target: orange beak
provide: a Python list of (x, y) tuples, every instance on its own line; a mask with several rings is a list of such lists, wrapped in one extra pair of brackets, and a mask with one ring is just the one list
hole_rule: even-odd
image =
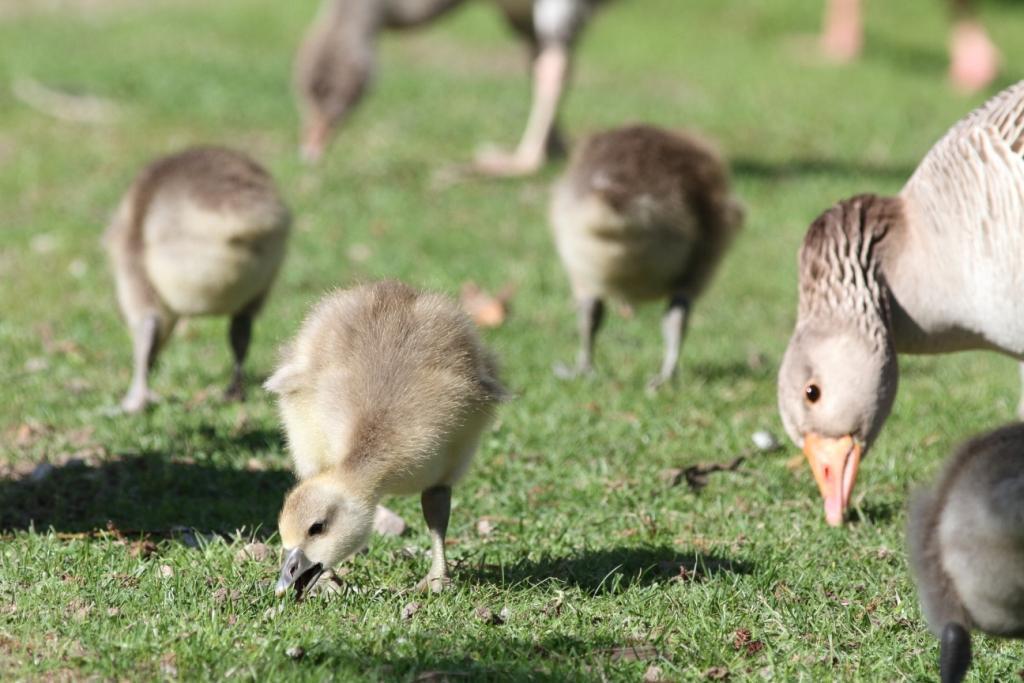
[(861, 456), (861, 446), (849, 435), (838, 438), (827, 438), (813, 433), (805, 434), (803, 451), (811, 467), (823, 499), (826, 519), (829, 526), (841, 526), (854, 486)]
[(330, 125), (321, 117), (311, 117), (307, 124), (303, 127), (300, 152), (300, 156), (304, 162), (311, 164), (319, 162), (325, 152), (330, 132)]

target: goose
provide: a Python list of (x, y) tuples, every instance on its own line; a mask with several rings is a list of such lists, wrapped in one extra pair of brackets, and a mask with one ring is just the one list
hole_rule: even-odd
[(291, 217), (270, 175), (256, 162), (241, 152), (221, 147), (193, 147), (155, 160), (140, 172), (120, 202), (103, 237), (115, 277), (118, 302), (133, 339), (134, 370), (130, 388), (120, 404), (125, 412), (139, 412), (157, 398), (148, 387), (148, 376), (179, 317), (223, 315), (230, 317), (229, 340), (235, 362), (232, 380), (225, 394), (230, 399), (244, 398), (243, 365), (251, 340), (253, 320), (263, 304), (284, 258)]
[(276, 591), (280, 596), (293, 586), (300, 596), (324, 572), (365, 546), (378, 504), (384, 496), (420, 494), (422, 509), (431, 537), (432, 561), (427, 576), (417, 585), (420, 590), (442, 591), (448, 582), (445, 549), (452, 486), (464, 475), (504, 391), (498, 379), (494, 357), (484, 348), (470, 320), (450, 299), (437, 294), (423, 293), (396, 281), (385, 281), (333, 292), (314, 306), (293, 341), (285, 348), (280, 365), (264, 386), (275, 393), (299, 483), (287, 494), (278, 520), (285, 557)]
[[(321, 158), (333, 134), (365, 94), (375, 68), (375, 46), (378, 34), (385, 29), (402, 29), (426, 24), (463, 4), (465, 0), (324, 0), (319, 13), (304, 38), (297, 55), (294, 81), (301, 114), (301, 155), (307, 162), (316, 162)], [(533, 85), (532, 104), (524, 133), (514, 152), (491, 151), (480, 154), (475, 166), (482, 173), (500, 176), (530, 175), (544, 166), (548, 153), (559, 146), (556, 123), (559, 106), (567, 84), (574, 44), (592, 11), (603, 0), (494, 0), (511, 25), (531, 46)]]
[(909, 553), (924, 614), (932, 632), (941, 639), (940, 666), (942, 683), (954, 683), (962, 681), (971, 662), (970, 630), (977, 630), (1000, 637), (1024, 638), (1024, 425), (1014, 424), (974, 438), (960, 447), (950, 460), (933, 488), (917, 494), (911, 506), (907, 535)]
[(657, 298), (669, 299), (662, 326), (665, 349), (660, 371), (647, 383), (652, 391), (675, 376), (683, 336), (693, 303), (706, 286), (743, 220), (743, 207), (730, 193), (728, 167), (711, 145), (694, 135), (676, 133), (640, 123), (597, 133), (583, 143), (553, 188), (550, 215), (556, 248), (569, 278), (577, 309), (580, 344), (574, 368), (556, 367), (556, 374), (564, 378), (592, 373), (594, 342), (604, 317), (604, 300), (610, 297), (633, 304)]
[(955, 125), (929, 152), (897, 197), (864, 194), (839, 202), (812, 222), (799, 253), (799, 300), (797, 321), (777, 377), (779, 410), (788, 435), (806, 454), (823, 498), (827, 523), (841, 526), (861, 460), (875, 440), (892, 407), (897, 388), (899, 353), (944, 353), (973, 349), (991, 349), (1024, 361), (1024, 282), (1020, 275), (1024, 257), (1024, 84), (1023, 80), (1003, 91)]

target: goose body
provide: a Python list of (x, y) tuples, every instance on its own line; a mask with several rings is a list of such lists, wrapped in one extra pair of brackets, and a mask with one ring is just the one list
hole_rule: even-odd
[(215, 147), (196, 147), (154, 161), (141, 172), (121, 202), (104, 237), (115, 274), (119, 303), (135, 341), (135, 378), (123, 405), (129, 411), (143, 408), (150, 397), (145, 377), (179, 316), (223, 315), (232, 317), (231, 342), (236, 358), (235, 378), (229, 393), (241, 395), (241, 367), (249, 342), (252, 320), (265, 298), (283, 260), (291, 217), (271, 177), (255, 161), (236, 151)]
[[(265, 385), (276, 394), (300, 484), (288, 494), (280, 518), (281, 537), (291, 561), (283, 568), (281, 590), (285, 589), (313, 565), (326, 570), (362, 547), (372, 527), (374, 510), (383, 496), (422, 494), (424, 513), (434, 538), (434, 561), (426, 584), (437, 591), (446, 578), (443, 545), (451, 488), (465, 472), (502, 393), (492, 356), (483, 347), (471, 322), (451, 301), (439, 295), (421, 293), (399, 282), (382, 282), (335, 292), (316, 305), (283, 355), (280, 366)], [(309, 534), (310, 527), (321, 522), (322, 532)]]
[(831, 207), (811, 225), (800, 252), (800, 299), (798, 320), (779, 374), (779, 404), (783, 421), (792, 439), (805, 450), (826, 503), (826, 514), (830, 524), (841, 524), (860, 460), (878, 434), (896, 395), (898, 353), (942, 353), (972, 349), (991, 349), (1024, 360), (1024, 186), (1024, 85), (1024, 81), (1008, 88), (956, 125), (936, 144), (896, 198), (862, 194)]
[[(464, 4), (465, 0), (324, 0), (320, 12), (306, 33), (297, 55), (294, 80), (302, 121), (300, 134), (302, 154), (307, 161), (316, 161), (322, 156), (335, 132), (359, 102), (367, 90), (375, 69), (377, 36), (382, 30), (407, 28), (426, 24)], [(477, 165), (480, 171), (501, 175), (516, 175), (534, 172), (544, 163), (549, 146), (557, 145), (555, 125), (558, 109), (568, 76), (572, 47), (593, 9), (601, 0), (492, 0), (508, 22), (530, 44), (533, 63), (534, 91), (532, 106), (522, 139), (514, 154), (494, 152), (481, 156)]]
[(922, 608), (931, 630), (942, 639), (942, 681), (960, 681), (970, 662), (969, 631), (976, 630), (1001, 637), (1024, 638), (1024, 424), (1005, 427), (965, 443), (951, 459), (933, 488), (918, 494), (912, 506), (908, 534), (911, 562), (918, 585)]
[(556, 247), (569, 277), (580, 318), (581, 345), (576, 372), (590, 371), (593, 342), (603, 315), (604, 301), (609, 297), (633, 304), (663, 297), (670, 301), (664, 323), (666, 353), (661, 371), (652, 381), (652, 387), (671, 378), (675, 371), (681, 340), (690, 308), (705, 286), (742, 222), (742, 209), (730, 193), (727, 166), (706, 142), (690, 135), (680, 135), (650, 126), (638, 125), (605, 131), (588, 139), (575, 154), (563, 178), (554, 187), (551, 208), (551, 219)]

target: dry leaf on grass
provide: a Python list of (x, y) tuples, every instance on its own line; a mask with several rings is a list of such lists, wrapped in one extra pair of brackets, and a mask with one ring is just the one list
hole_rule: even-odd
[(274, 554), (271, 548), (265, 544), (260, 542), (255, 542), (247, 544), (235, 553), (235, 561), (239, 563), (250, 560), (258, 562), (265, 562), (272, 559)]
[(174, 572), (173, 568), (169, 565), (160, 565), (159, 569), (159, 573), (162, 578), (171, 578), (174, 576)]
[(744, 651), (747, 655), (751, 655), (755, 654), (763, 649), (764, 645), (763, 641), (753, 639), (750, 629), (741, 628), (734, 631), (733, 644), (734, 649), (738, 651)]
[(49, 425), (33, 421), (27, 421), (8, 431), (7, 438), (14, 446), (20, 449), (27, 449), (33, 445), (38, 441), (53, 431), (53, 428)]
[(561, 613), (564, 602), (564, 594), (562, 591), (558, 591), (555, 597), (542, 608), (542, 613), (543, 613), (549, 616), (557, 616)]
[(491, 535), (497, 526), (490, 518), (484, 517), (477, 522), (476, 529), (478, 534), (485, 537)]
[(156, 553), (158, 549), (157, 545), (153, 542), (149, 540), (140, 540), (138, 541), (134, 541), (129, 544), (129, 555), (132, 557), (139, 557), (144, 559)]
[(161, 657), (160, 664), (160, 670), (164, 675), (172, 678), (176, 678), (178, 674), (178, 670), (176, 664), (176, 654), (173, 652), (167, 652)]
[(729, 678), (730, 674), (727, 668), (716, 666), (717, 667), (712, 667), (706, 670), (703, 675), (706, 679), (715, 680), (725, 680)]
[(247, 471), (260, 472), (266, 471), (268, 468), (267, 464), (263, 461), (257, 458), (249, 458), (246, 463), (245, 468)]
[(659, 683), (663, 681), (662, 670), (658, 667), (654, 665), (650, 665), (646, 670), (642, 679), (644, 683)]
[(475, 282), (468, 282), (462, 285), (460, 300), (463, 309), (479, 327), (488, 328), (500, 327), (506, 320), (508, 313), (508, 305), (514, 293), (515, 289), (514, 285), (506, 284), (498, 294), (493, 295), (482, 289)]
[(404, 621), (408, 621), (418, 612), (421, 607), (420, 603), (416, 602), (410, 602), (403, 607), (401, 611), (401, 619)]
[(503, 625), (506, 621), (509, 615), (507, 608), (502, 609), (500, 613), (495, 613), (490, 607), (482, 606), (476, 609), (474, 613), (477, 619), (486, 624), (494, 626)]

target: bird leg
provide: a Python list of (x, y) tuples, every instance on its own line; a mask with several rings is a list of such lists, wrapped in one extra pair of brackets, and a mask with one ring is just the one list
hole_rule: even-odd
[(596, 297), (586, 297), (578, 300), (577, 320), (579, 340), (580, 344), (575, 367), (571, 368), (561, 363), (557, 364), (554, 369), (554, 374), (561, 379), (571, 379), (593, 373), (593, 355), (596, 336), (604, 319), (605, 307), (603, 301)]
[(662, 332), (665, 348), (662, 364), (659, 373), (650, 379), (647, 385), (648, 391), (653, 391), (673, 379), (676, 375), (682, 340), (685, 334), (690, 305), (687, 296), (677, 295), (671, 298), (667, 309), (662, 320)]
[(121, 402), (121, 409), (128, 413), (136, 413), (142, 411), (149, 403), (156, 402), (159, 398), (148, 389), (148, 374), (155, 364), (161, 341), (161, 331), (160, 316), (156, 313), (147, 313), (133, 327), (133, 376), (131, 386)]
[(546, 160), (560, 104), (568, 77), (570, 62), (569, 47), (563, 43), (554, 43), (541, 48), (534, 59), (533, 68), (533, 91), (531, 109), (525, 130), (518, 146), (513, 153), (492, 150), (479, 153), (476, 163), (477, 170), (485, 174), (497, 176), (521, 176), (533, 174), (542, 167)]
[(443, 591), (449, 582), (445, 553), (445, 538), (450, 516), (451, 490), (450, 486), (437, 486), (426, 490), (421, 495), (421, 508), (431, 536), (431, 567), (426, 577), (418, 584), (417, 589), (422, 592), (429, 590), (436, 593)]
[(824, 24), (821, 39), (821, 48), (826, 57), (840, 63), (851, 62), (859, 56), (863, 45), (863, 23), (861, 13), (861, 0), (828, 0), (825, 12)]
[(229, 330), (229, 339), (234, 358), (234, 365), (232, 379), (224, 394), (226, 400), (243, 400), (245, 395), (243, 371), (243, 365), (246, 358), (251, 339), (253, 320), (253, 313), (247, 309), (231, 318)]
[(962, 16), (955, 21), (950, 38), (950, 60), (949, 76), (954, 87), (961, 92), (969, 94), (983, 90), (997, 77), (1000, 64), (1000, 53), (979, 21), (969, 16)]
[(971, 651), (970, 634), (959, 623), (951, 622), (945, 625), (941, 634), (940, 657), (940, 677), (941, 683), (960, 683), (965, 677), (970, 665), (972, 656)]

